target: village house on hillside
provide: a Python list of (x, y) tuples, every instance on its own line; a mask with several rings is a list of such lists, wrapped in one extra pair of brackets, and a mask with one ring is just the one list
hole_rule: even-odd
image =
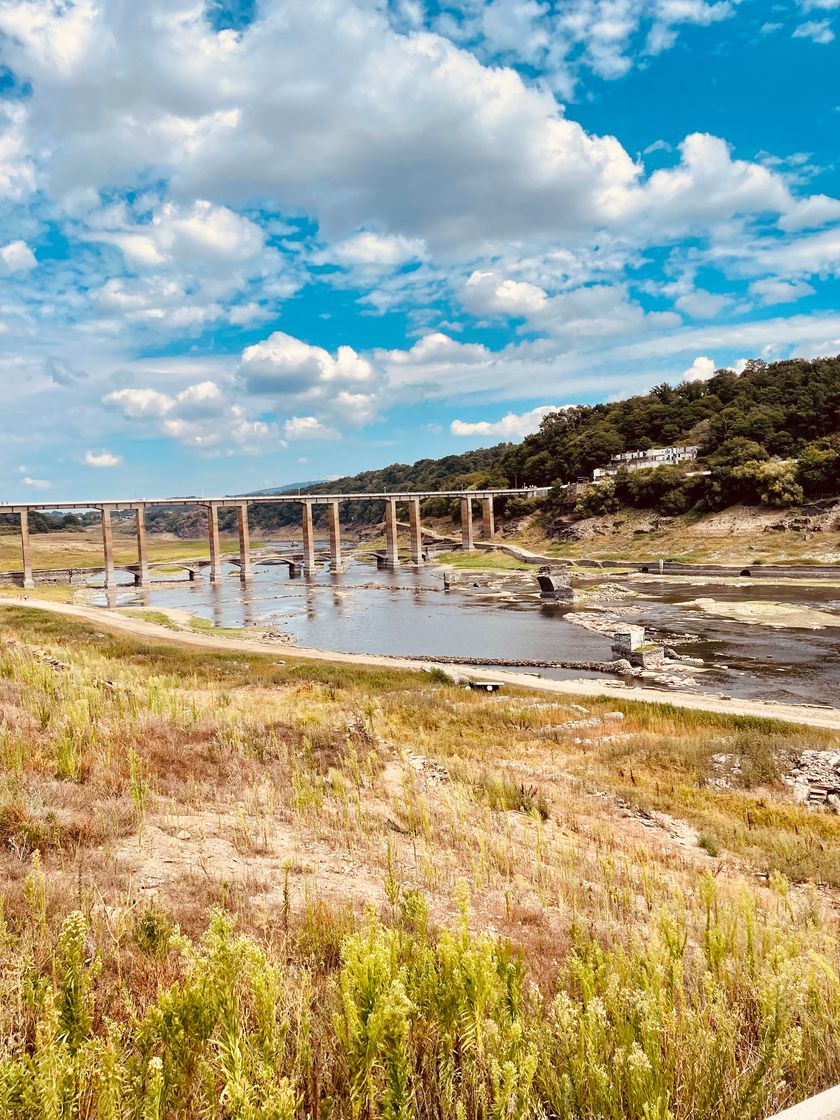
[(613, 477), (622, 469), (630, 471), (646, 468), (651, 468), (668, 465), (672, 465), (695, 460), (699, 452), (699, 446), (692, 445), (630, 451), (613, 455), (607, 466), (595, 469), (592, 478), (594, 483), (606, 477)]

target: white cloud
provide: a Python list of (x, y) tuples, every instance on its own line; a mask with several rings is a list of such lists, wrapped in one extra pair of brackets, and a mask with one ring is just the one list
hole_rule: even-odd
[(240, 452), (249, 454), (275, 450), (282, 445), (277, 424), (252, 415), (239, 402), (233, 402), (218, 384), (208, 379), (188, 385), (178, 392), (166, 393), (149, 387), (120, 389), (108, 393), (104, 398), (105, 405), (117, 410), (129, 422), (144, 422), (160, 433), (186, 446), (206, 453), (228, 455)]
[[(706, 26), (733, 16), (738, 0), (576, 0), (564, 0), (563, 4), (552, 5), (534, 0), (496, 0), (480, 5), (467, 0), (453, 0), (438, 18), (438, 25), (443, 32), (470, 44), (491, 62), (499, 56), (542, 72), (563, 97), (570, 97), (581, 72), (587, 68), (606, 80), (620, 78), (647, 55), (672, 48), (683, 25)], [(462, 17), (456, 20), (448, 13), (454, 8)]]
[(774, 305), (794, 302), (807, 296), (815, 294), (815, 289), (803, 281), (797, 280), (790, 281), (777, 278), (766, 278), (752, 282), (749, 287), (750, 293), (758, 298), (763, 305)]
[(83, 460), (84, 464), (90, 467), (102, 469), (107, 468), (113, 468), (120, 465), (123, 461), (122, 457), (107, 451), (94, 452), (89, 450), (86, 453)]
[(545, 308), (548, 296), (543, 289), (531, 283), (504, 278), (495, 272), (475, 270), (465, 282), (462, 294), (462, 302), (466, 309), (477, 315), (502, 315), (508, 317), (529, 317)]
[[(79, 198), (81, 192), (170, 178), (173, 197), (197, 202), (158, 201), (150, 219), (115, 215), (114, 227), (89, 230), (119, 247), (131, 267), (144, 270), (177, 260), (219, 272), (260, 256), (263, 238), (255, 223), (232, 209), (256, 203), (309, 212), (348, 264), (393, 266), (427, 253), (472, 255), (515, 238), (581, 236), (606, 224), (634, 230), (640, 220), (666, 237), (676, 228), (757, 210), (786, 210), (791, 200), (783, 179), (761, 166), (733, 159), (724, 141), (705, 135), (685, 139), (680, 165), (644, 180), (643, 170), (614, 137), (589, 134), (561, 111), (550, 91), (527, 84), (511, 69), (483, 66), (471, 53), (430, 32), (396, 35), (382, 10), (331, 0), (268, 0), (244, 34), (214, 33), (194, 0), (147, 0), (142, 7), (119, 4), (36, 5), (26, 0), (10, 0), (0, 12), (0, 29), (9, 32), (8, 61), (30, 86), (29, 141), (43, 153), (43, 182), (53, 196)], [(616, 48), (640, 22), (640, 0), (579, 0), (557, 22), (564, 42), (586, 43), (592, 60), (606, 73), (616, 66)], [(711, 23), (732, 13), (732, 3), (695, 0), (655, 0), (645, 5), (656, 27)], [(516, 12), (541, 18), (541, 5), (520, 2)]]
[(26, 118), (26, 111), (23, 105), (9, 100), (0, 101), (0, 197), (18, 201), (26, 198), (35, 188), (36, 179), (34, 165), (29, 155), (25, 136)]
[(826, 45), (834, 41), (835, 35), (832, 29), (829, 20), (820, 20), (808, 21), (796, 27), (793, 33), (793, 38), (807, 38), (820, 45)]
[(160, 418), (164, 416), (176, 406), (174, 398), (166, 394), (150, 388), (133, 389), (127, 388), (114, 391), (106, 395), (103, 402), (118, 407), (126, 418), (133, 419)]
[(241, 266), (257, 257), (264, 248), (264, 234), (257, 224), (224, 206), (218, 206), (206, 200), (199, 200), (187, 207), (168, 202), (158, 206), (147, 221), (133, 221), (122, 206), (88, 217), (89, 237), (93, 240), (107, 241), (120, 249), (131, 268), (154, 268), (173, 261), (202, 268), (225, 269)]
[(706, 356), (698, 356), (692, 363), (690, 367), (683, 371), (681, 379), (688, 382), (708, 380), (715, 373), (716, 367), (714, 361), (710, 358)]
[(7, 244), (0, 249), (0, 261), (5, 272), (10, 274), (29, 271), (36, 267), (37, 262), (34, 253), (26, 242), (22, 240), (17, 240)]
[(45, 490), (51, 488), (52, 484), (51, 480), (33, 478), (29, 476), (24, 476), (21, 480), (24, 485), (31, 488), (39, 490)]
[(348, 267), (367, 266), (393, 268), (412, 261), (422, 259), (425, 254), (425, 245), (422, 239), (410, 239), (401, 235), (389, 236), (369, 231), (362, 231), (337, 243), (321, 255), (322, 259), (331, 260)]
[(798, 201), (789, 211), (780, 218), (779, 223), (780, 228), (788, 232), (792, 232), (812, 228), (817, 228), (832, 222), (840, 220), (840, 200), (819, 194)]
[(339, 433), (334, 429), (326, 427), (314, 416), (306, 416), (304, 417), (292, 417), (286, 420), (284, 426), (284, 434), (287, 439), (294, 440), (317, 440), (326, 439), (331, 440), (340, 438)]
[(450, 430), (453, 435), (460, 437), (497, 437), (504, 440), (522, 438), (537, 431), (542, 421), (546, 415), (563, 409), (553, 405), (543, 405), (521, 414), (510, 412), (497, 421), (486, 421), (468, 422), (456, 419), (451, 422)]
[(334, 356), (321, 347), (311, 345), (278, 330), (263, 341), (244, 349), (239, 369), (239, 377), (247, 393), (268, 396), (297, 396), (303, 399), (332, 400), (343, 390), (358, 386), (364, 386), (375, 383), (375, 372), (370, 362), (348, 346), (340, 346)]
[(728, 296), (717, 293), (713, 293), (702, 289), (694, 289), (677, 298), (675, 305), (679, 310), (694, 318), (712, 318), (730, 305), (732, 301)]

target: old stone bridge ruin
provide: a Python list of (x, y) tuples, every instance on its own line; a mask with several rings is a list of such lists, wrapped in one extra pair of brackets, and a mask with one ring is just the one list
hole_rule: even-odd
[[(398, 507), (407, 506), (409, 543), (408, 560), (419, 565), (424, 559), (421, 501), (433, 498), (458, 499), (461, 507), (461, 548), (470, 551), (475, 548), (474, 503), (480, 503), (482, 540), (491, 542), (495, 535), (495, 499), (513, 495), (546, 496), (549, 488), (531, 488), (527, 490), (511, 489), (335, 494), (308, 494), (206, 498), (168, 498), (121, 501), (79, 501), (14, 504), (0, 504), (0, 514), (18, 515), (22, 569), (6, 577), (25, 588), (34, 588), (36, 584), (85, 582), (91, 569), (33, 569), (28, 517), (32, 511), (99, 510), (101, 518), (103, 561), (102, 572), (106, 588), (116, 588), (118, 569), (132, 574), (136, 587), (148, 584), (152, 571), (156, 568), (183, 568), (191, 579), (206, 569), (212, 582), (221, 580), (223, 572), (218, 519), (219, 509), (237, 509), (239, 553), (223, 560), (238, 566), (241, 581), (249, 580), (254, 562), (288, 563), (292, 575), (314, 571), (318, 560), (313, 520), (314, 506), (327, 506), (328, 558), (332, 571), (343, 570), (340, 512), (343, 503), (381, 501), (384, 505), (386, 546), (379, 558), (382, 567), (396, 568), (400, 562), (398, 535)], [(146, 529), (146, 509), (159, 505), (205, 507), (208, 517), (209, 559), (149, 562)], [(303, 545), (300, 555), (261, 553), (255, 558), (251, 551), (248, 515), (249, 506), (259, 504), (300, 505)], [(115, 563), (112, 529), (112, 514), (125, 511), (134, 511), (137, 563), (119, 566)]]

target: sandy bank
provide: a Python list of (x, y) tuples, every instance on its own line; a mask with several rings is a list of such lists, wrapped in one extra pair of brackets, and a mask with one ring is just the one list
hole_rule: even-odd
[[(677, 691), (662, 691), (633, 685), (587, 680), (557, 681), (535, 677), (529, 674), (493, 670), (492, 677), (509, 685), (555, 694), (596, 697), (611, 697), (656, 704), (666, 703), (687, 709), (781, 720), (840, 731), (840, 709), (804, 705), (770, 704), (765, 701), (720, 698)], [(406, 659), (322, 651), (296, 647), (292, 652), (280, 645), (274, 646), (260, 641), (174, 631), (147, 621), (98, 608), (52, 602), (14, 600), (14, 605), (82, 619), (103, 630), (111, 630), (160, 642), (202, 649), (268, 655), (275, 652), (289, 658), (394, 668), (423, 669), (424, 663)], [(463, 663), (462, 670), (486, 677), (488, 672)], [(0, 624), (2, 624), (2, 608), (6, 603), (0, 603)]]
[(696, 608), (705, 614), (755, 625), (761, 625), (776, 628), (809, 629), (820, 629), (828, 627), (840, 627), (840, 614), (801, 605), (789, 603), (745, 600), (740, 602), (720, 601), (710, 597), (704, 597), (681, 604), (687, 608)]

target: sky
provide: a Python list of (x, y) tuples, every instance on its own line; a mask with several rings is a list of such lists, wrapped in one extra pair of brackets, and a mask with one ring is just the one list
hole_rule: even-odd
[(840, 353), (840, 0), (198, 0), (4, 0), (0, 8), (0, 502), (246, 492), (522, 439), (555, 407), (614, 399), (746, 362)]

